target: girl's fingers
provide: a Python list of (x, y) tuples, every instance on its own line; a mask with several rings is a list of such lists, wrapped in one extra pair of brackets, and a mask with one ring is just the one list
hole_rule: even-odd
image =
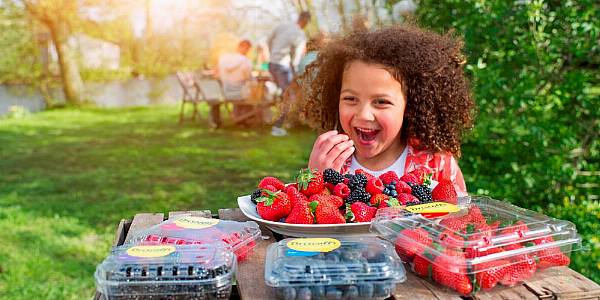
[[(347, 135), (343, 134), (329, 134), (325, 133), (328, 135), (323, 134), (321, 137), (318, 138), (324, 137), (320, 141), (319, 139), (318, 144), (314, 145), (317, 147), (325, 153), (327, 153), (335, 146), (340, 143), (348, 140), (349, 138)], [(336, 131), (331, 131), (334, 132), (338, 132)]]
[(348, 140), (339, 143), (332, 147), (329, 151), (326, 156), (328, 157), (330, 161), (336, 158), (348, 148), (353, 146), (353, 142), (352, 140)]
[(347, 148), (336, 158), (335, 158), (332, 164), (332, 168), (338, 171), (340, 171), (342, 167), (348, 158), (352, 155), (355, 150), (354, 146), (352, 146)]

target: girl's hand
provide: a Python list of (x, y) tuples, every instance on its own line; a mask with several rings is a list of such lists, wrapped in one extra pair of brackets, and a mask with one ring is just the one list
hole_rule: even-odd
[(339, 172), (344, 163), (353, 153), (355, 149), (353, 145), (353, 141), (345, 134), (340, 134), (336, 130), (332, 131), (329, 131), (320, 135), (316, 140), (310, 155), (308, 167), (311, 169), (317, 169), (320, 171), (331, 168)]

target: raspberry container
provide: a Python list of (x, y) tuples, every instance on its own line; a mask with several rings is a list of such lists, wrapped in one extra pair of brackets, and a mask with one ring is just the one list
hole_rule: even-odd
[(102, 299), (110, 300), (119, 299), (229, 299), (231, 292), (233, 278), (237, 263), (233, 253), (217, 246), (211, 245), (124, 245), (113, 248), (111, 255), (104, 260), (96, 269), (95, 276), (97, 291), (102, 294)]
[(233, 251), (236, 254), (238, 261), (243, 261), (249, 256), (261, 234), (258, 224), (253, 221), (242, 222), (198, 217), (189, 215), (183, 215), (177, 218), (168, 220), (144, 230), (133, 233), (129, 243), (149, 245), (159, 245), (163, 244), (172, 245), (199, 244), (224, 244), (226, 249)]
[(419, 276), (429, 279), (453, 290), (462, 295), (469, 295), (481, 290), (490, 290), (499, 285), (513, 286), (527, 280), (539, 270), (555, 266), (567, 266), (570, 262), (570, 252), (581, 249), (581, 238), (577, 233), (575, 225), (570, 222), (556, 219), (503, 202), (486, 197), (474, 196), (470, 202), (457, 211), (438, 218), (427, 218), (420, 214), (401, 209), (384, 209), (379, 211), (371, 225), (371, 231), (394, 244), (397, 252), (402, 260)]
[(266, 254), (265, 277), (266, 284), (274, 288), (278, 298), (288, 300), (301, 299), (305, 300), (314, 299), (384, 299), (390, 296), (397, 283), (405, 281), (406, 275), (404, 268), (391, 244), (375, 237), (366, 237), (356, 238), (347, 237), (345, 238), (311, 238), (285, 239), (270, 245)]

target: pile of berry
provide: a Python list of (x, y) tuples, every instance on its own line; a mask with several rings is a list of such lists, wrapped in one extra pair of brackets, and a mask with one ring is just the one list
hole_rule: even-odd
[[(432, 228), (421, 227), (404, 229), (398, 232), (395, 244), (396, 250), (403, 261), (409, 263), (416, 274), (450, 288), (463, 295), (470, 295), (481, 289), (490, 290), (498, 284), (513, 286), (531, 277), (536, 270), (554, 266), (567, 266), (571, 260), (557, 247), (549, 246), (545, 248), (538, 246), (555, 242), (551, 236), (539, 237), (535, 239), (527, 239), (529, 228), (524, 222), (516, 220), (500, 220), (500, 217), (491, 215), (486, 218), (477, 204), (471, 204), (466, 214), (459, 215), (453, 214), (447, 216)], [(486, 260), (482, 263), (467, 262), (488, 255), (505, 257), (500, 259)], [(543, 250), (528, 251), (526, 247), (537, 247)], [(490, 243), (495, 238), (502, 241), (499, 245)], [(497, 254), (512, 250), (514, 254)]]
[(299, 172), (294, 183), (286, 185), (280, 180), (274, 177), (266, 177), (261, 180), (257, 188), (251, 195), (252, 202), (256, 204), (258, 213), (264, 220), (279, 221), (295, 224), (331, 224), (353, 222), (370, 222), (375, 215), (378, 209), (388, 207), (407, 206), (435, 201), (442, 201), (457, 204), (457, 194), (451, 180), (442, 180), (433, 190), (429, 187), (431, 174), (427, 168), (418, 168), (400, 177), (395, 172), (390, 171), (376, 177), (360, 169), (353, 174), (347, 174), (343, 175), (332, 169), (326, 169), (322, 172), (315, 170), (304, 169)]

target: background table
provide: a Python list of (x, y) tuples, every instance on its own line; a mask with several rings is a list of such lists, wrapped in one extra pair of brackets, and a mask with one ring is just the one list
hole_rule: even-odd
[[(480, 293), (475, 297), (471, 298), (461, 297), (439, 286), (418, 277), (411, 272), (407, 270), (407, 280), (398, 286), (389, 299), (449, 299), (453, 300), (464, 299), (580, 299), (600, 299), (600, 286), (579, 273), (566, 267), (557, 267), (537, 272), (532, 278), (519, 285), (512, 287), (497, 287), (492, 292)], [(239, 264), (236, 276), (237, 285), (233, 288), (231, 299), (255, 299), (260, 300), (275, 299), (274, 291), (264, 283), (264, 264), (267, 245), (277, 241), (269, 229), (261, 226), (262, 236), (253, 251), (245, 261)], [(183, 211), (171, 212), (166, 216), (162, 213), (144, 213), (136, 214), (132, 220), (123, 219), (119, 223), (113, 245), (121, 245), (131, 237), (131, 233), (151, 226), (181, 214), (191, 214), (197, 216), (217, 218), (229, 220), (244, 221), (248, 220), (239, 209), (220, 209), (215, 216), (209, 210), (201, 211)], [(100, 294), (96, 293), (94, 299), (100, 299)]]

